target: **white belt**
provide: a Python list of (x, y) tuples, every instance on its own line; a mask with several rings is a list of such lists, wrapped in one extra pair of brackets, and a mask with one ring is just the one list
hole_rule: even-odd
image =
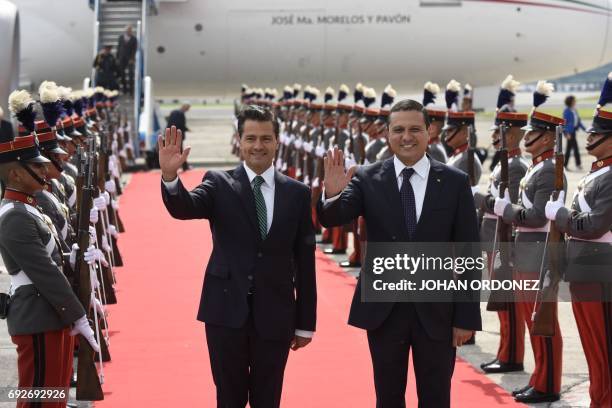
[(11, 295), (21, 286), (33, 284), (33, 283), (23, 271), (19, 271), (18, 273), (14, 275), (10, 275), (11, 281), (11, 287), (9, 291), (10, 296)]
[(484, 213), (483, 218), (487, 219), (491, 219), (496, 220), (499, 218), (496, 215), (488, 213)]
[(570, 237), (571, 240), (576, 240), (588, 242), (607, 243), (612, 244), (612, 231), (608, 231), (607, 233), (600, 237), (595, 239), (583, 239), (575, 237)]
[(545, 233), (549, 232), (549, 226), (548, 222), (545, 226), (536, 228), (525, 227), (523, 226), (518, 226), (517, 229), (518, 232), (545, 232)]

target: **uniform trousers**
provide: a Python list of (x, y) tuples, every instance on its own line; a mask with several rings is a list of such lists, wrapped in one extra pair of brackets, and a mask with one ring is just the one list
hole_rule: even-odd
[[(72, 367), (74, 344), (74, 337), (70, 335), (70, 327), (65, 329), (28, 335), (19, 335), (11, 336), (12, 342), (17, 346), (19, 387), (45, 387), (64, 388), (68, 390), (72, 373)], [(59, 408), (66, 407), (66, 402), (17, 402), (17, 408)]]
[[(534, 371), (528, 384), (536, 389), (537, 391), (545, 393), (560, 393), (561, 385), (562, 363), (562, 338), (558, 318), (557, 302), (554, 303), (554, 325), (555, 335), (551, 337), (538, 336), (531, 334), (533, 324), (532, 319), (532, 315), (534, 308), (535, 292), (531, 293), (528, 291), (517, 291), (515, 294), (517, 306), (529, 331), (531, 344), (534, 355), (535, 365)], [(515, 279), (520, 280), (530, 280), (537, 279), (537, 274), (527, 273), (515, 272)]]
[[(611, 285), (598, 283), (584, 283), (570, 282), (570, 289), (572, 296), (572, 307), (589, 370), (589, 377), (590, 381), (589, 394), (591, 401), (590, 408), (612, 407), (612, 303), (609, 298)], [(600, 298), (604, 301), (580, 301), (580, 294), (585, 293), (592, 299), (595, 292), (603, 293), (603, 289), (608, 290), (608, 298)]]
[[(500, 325), (500, 341), (497, 354), (497, 358), (500, 362), (512, 364), (522, 364), (524, 359), (525, 337), (525, 320), (522, 314), (523, 309), (519, 307), (514, 302), (508, 303), (508, 310), (499, 311), (497, 312)], [(487, 252), (489, 266), (489, 275), (496, 279), (492, 274), (494, 260), (491, 252)]]

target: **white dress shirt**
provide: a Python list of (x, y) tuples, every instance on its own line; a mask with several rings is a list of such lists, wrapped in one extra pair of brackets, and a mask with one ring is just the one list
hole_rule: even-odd
[[(401, 174), (404, 168), (414, 168), (414, 173), (410, 178), (410, 182), (414, 193), (416, 210), (417, 222), (420, 218), (422, 211), (426, 190), (430, 168), (430, 162), (426, 155), (425, 155), (412, 166), (407, 166), (404, 164), (395, 156), (393, 158), (394, 167), (398, 185), (398, 190), (401, 190), (403, 180), (403, 176)], [(323, 204), (331, 202), (339, 198), (341, 194), (337, 194), (336, 196), (329, 198), (325, 198), (325, 194), (322, 194)]]
[[(266, 170), (261, 175), (264, 180), (260, 187), (266, 205), (267, 219), (267, 231), (269, 232), (273, 219), (274, 211), (275, 177), (275, 171), (274, 166), (271, 166)], [(162, 181), (169, 194), (176, 194), (178, 191), (178, 177), (169, 182), (162, 179)], [(258, 175), (243, 162), (243, 164), (252, 189), (253, 187), (253, 180)], [(301, 337), (312, 338), (315, 332), (296, 329), (295, 334)]]

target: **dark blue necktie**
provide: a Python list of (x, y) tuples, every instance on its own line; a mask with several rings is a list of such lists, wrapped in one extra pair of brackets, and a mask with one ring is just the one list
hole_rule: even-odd
[(400, 192), (406, 227), (411, 241), (415, 238), (417, 223), (416, 208), (415, 195), (409, 178), (414, 174), (414, 169), (410, 168), (404, 168), (401, 173), (403, 179)]

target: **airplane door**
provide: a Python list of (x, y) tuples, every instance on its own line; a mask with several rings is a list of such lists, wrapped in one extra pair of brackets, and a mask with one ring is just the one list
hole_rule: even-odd
[[(304, 84), (320, 80), (324, 73), (325, 32), (317, 22), (317, 15), (321, 15), (324, 9), (295, 11), (287, 10), (230, 10), (227, 15), (228, 34), (227, 39), (227, 81), (238, 83), (246, 83), (251, 86), (278, 86), (299, 81)], [(268, 79), (269, 83), (261, 83), (262, 76)]]

